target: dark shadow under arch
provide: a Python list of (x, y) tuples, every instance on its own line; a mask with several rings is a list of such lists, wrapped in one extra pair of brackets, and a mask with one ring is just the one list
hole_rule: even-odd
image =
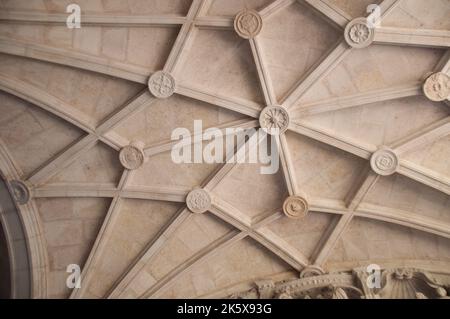
[(6, 299), (10, 298), (11, 294), (11, 286), (10, 265), (10, 261), (7, 244), (5, 235), (3, 229), (3, 227), (0, 222), (0, 299)]
[(18, 209), (6, 181), (0, 175), (0, 223), (1, 227), (0, 234), (0, 298), (14, 298), (23, 299), (31, 297), (31, 276), (28, 247), (24, 230)]

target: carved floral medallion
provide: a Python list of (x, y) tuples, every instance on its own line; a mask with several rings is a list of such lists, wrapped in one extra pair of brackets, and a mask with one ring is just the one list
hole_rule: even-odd
[(166, 72), (162, 71), (157, 71), (149, 77), (148, 86), (150, 91), (155, 97), (160, 98), (167, 98), (173, 95), (176, 87), (176, 83), (174, 77), (170, 74)]
[(443, 101), (449, 98), (450, 94), (450, 78), (447, 74), (440, 72), (433, 74), (427, 78), (423, 86), (423, 90), (426, 97), (432, 101), (439, 102)]
[(348, 23), (345, 29), (345, 39), (348, 44), (352, 47), (357, 48), (364, 48), (369, 46), (373, 42), (374, 36), (374, 29), (369, 26), (366, 18), (357, 18)]
[(290, 196), (284, 201), (283, 206), (283, 210), (284, 214), (290, 218), (292, 218), (296, 219), (305, 217), (307, 214), (309, 209), (307, 201), (303, 198), (299, 196)]
[(133, 145), (128, 145), (122, 148), (119, 155), (119, 158), (121, 165), (130, 170), (135, 170), (141, 167), (143, 164), (145, 160), (145, 155), (142, 149), (139, 144), (131, 144)]
[(399, 165), (399, 161), (397, 156), (393, 150), (386, 148), (381, 148), (373, 154), (370, 161), (372, 170), (376, 173), (383, 176), (387, 176), (391, 175), (395, 173)]
[(186, 200), (186, 204), (188, 208), (191, 212), (200, 214), (205, 212), (210, 209), (211, 205), (211, 198), (209, 194), (206, 190), (199, 188), (192, 190), (187, 196)]
[(234, 22), (234, 26), (235, 30), (239, 36), (243, 38), (248, 39), (252, 38), (259, 34), (262, 28), (262, 19), (258, 12), (251, 10), (243, 10), (236, 15)]
[(278, 106), (270, 106), (263, 109), (260, 115), (259, 121), (262, 128), (269, 134), (273, 135), (277, 135), (283, 133), (288, 129), (289, 125), (289, 121), (290, 121), (288, 112), (282, 107)]

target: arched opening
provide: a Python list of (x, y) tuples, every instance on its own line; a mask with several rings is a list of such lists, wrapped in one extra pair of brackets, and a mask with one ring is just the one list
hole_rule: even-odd
[(28, 247), (24, 230), (19, 212), (6, 181), (0, 176), (0, 271), (0, 298), (31, 298), (31, 279)]
[(9, 299), (11, 296), (11, 283), (10, 264), (10, 260), (7, 246), (6, 237), (4, 233), (3, 227), (0, 222), (0, 299)]

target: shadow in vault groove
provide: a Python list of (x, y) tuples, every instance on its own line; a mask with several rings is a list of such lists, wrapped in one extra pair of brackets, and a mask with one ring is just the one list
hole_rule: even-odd
[(29, 263), (29, 257), (26, 239), (19, 213), (5, 181), (0, 174), (0, 299), (15, 298), (23, 299), (31, 297), (31, 279)]

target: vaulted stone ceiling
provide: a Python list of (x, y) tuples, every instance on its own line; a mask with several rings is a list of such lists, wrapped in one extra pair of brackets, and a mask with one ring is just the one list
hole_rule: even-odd
[[(93, 298), (223, 297), (250, 288), (255, 280), (296, 278), (305, 267), (316, 266), (328, 274), (374, 263), (386, 267), (410, 266), (450, 273), (450, 128), (448, 99), (435, 95), (448, 89), (450, 32), (450, 1), (444, 0), (243, 0), (0, 0), (0, 170), (16, 195), (27, 238), (33, 278), (32, 297)], [(177, 127), (193, 128), (194, 120), (202, 120), (204, 127), (258, 127), (260, 114), (267, 106), (280, 105), (289, 115), (289, 129), (279, 137), (281, 168), (277, 175), (261, 175), (258, 164), (176, 164), (170, 159), (171, 133)], [(262, 29), (254, 34), (238, 34), (234, 28), (234, 16), (246, 8), (261, 15)], [(172, 75), (176, 91), (168, 98), (160, 98), (146, 86), (150, 76), (161, 70)], [(195, 187), (203, 187), (212, 202), (205, 213), (192, 213), (186, 206), (186, 197)], [(366, 7), (373, 2), (381, 5), (382, 25), (373, 32), (352, 20), (367, 16)], [(301, 196), (310, 208), (300, 219), (283, 215), (283, 204), (288, 196)], [(80, 29), (66, 28), (66, 5), (77, 2), (83, 12)], [(79, 264), (83, 271), (81, 289), (69, 290), (66, 286), (68, 264)]]

